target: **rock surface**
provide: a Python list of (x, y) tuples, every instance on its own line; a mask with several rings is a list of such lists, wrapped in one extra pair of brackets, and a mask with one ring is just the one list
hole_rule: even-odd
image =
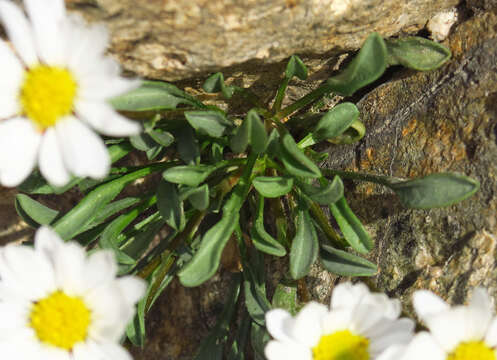
[(91, 21), (104, 22), (110, 29), (112, 36), (111, 52), (116, 56), (126, 69), (145, 77), (167, 80), (177, 80), (251, 61), (272, 63), (280, 61), (296, 53), (310, 55), (325, 54), (330, 55), (358, 49), (368, 34), (376, 30), (386, 37), (405, 32), (413, 33), (424, 27), (427, 21), (438, 12), (457, 5), (458, 0), (261, 0), (149, 0), (145, 1), (125, 0), (67, 0), (71, 7)]

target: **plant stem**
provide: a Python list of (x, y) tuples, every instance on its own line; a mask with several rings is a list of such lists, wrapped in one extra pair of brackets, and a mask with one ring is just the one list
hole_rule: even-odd
[(279, 112), (281, 109), (281, 107), (285, 94), (290, 79), (287, 77), (285, 77), (278, 89), (276, 94), (274, 103), (272, 108), (272, 112), (275, 113)]
[(332, 91), (330, 84), (325, 83), (315, 90), (308, 94), (303, 97), (287, 107), (279, 111), (275, 114), (273, 118), (278, 121), (284, 118), (298, 110), (306, 106)]
[(310, 207), (310, 211), (314, 218), (321, 228), (326, 236), (333, 246), (339, 249), (344, 249), (348, 246), (343, 240), (337, 233), (329, 223), (326, 216), (320, 206), (316, 202), (311, 202)]
[(404, 181), (404, 179), (380, 175), (376, 175), (360, 173), (344, 171), (330, 169), (324, 168), (320, 168), (324, 176), (328, 177), (337, 175), (342, 178), (356, 180), (365, 181), (380, 184), (390, 188), (390, 187), (396, 183)]

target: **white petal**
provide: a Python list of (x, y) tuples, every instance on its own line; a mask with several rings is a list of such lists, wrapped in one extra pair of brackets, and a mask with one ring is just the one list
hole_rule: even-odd
[(11, 117), (19, 113), (20, 107), (17, 98), (22, 81), (24, 71), (20, 62), (5, 42), (0, 39), (0, 57), (1, 61), (0, 72), (1, 83), (0, 84), (0, 119)]
[(367, 336), (371, 341), (370, 346), (370, 350), (374, 355), (381, 354), (389, 348), (396, 345), (407, 345), (412, 340), (415, 324), (411, 319), (404, 318), (397, 320), (384, 320), (370, 332)]
[(73, 117), (69, 117), (59, 121), (56, 125), (56, 129), (58, 141), (63, 151), (64, 164), (77, 176), (82, 177), (87, 176), (98, 179), (102, 179), (109, 173), (110, 167), (110, 158), (106, 148), (102, 140), (96, 134), (80, 121)]
[(404, 354), (406, 347), (407, 346), (401, 345), (395, 345), (390, 347), (380, 354), (379, 356), (375, 357), (375, 360), (397, 360), (402, 359), (402, 355)]
[(0, 182), (5, 186), (11, 187), (19, 185), (30, 173), (34, 169), (41, 137), (33, 125), (29, 120), (21, 118), (13, 118), (0, 123)]
[(491, 321), (493, 313), (493, 308), (491, 299), (485, 289), (479, 287), (474, 289), (470, 303), (466, 308), (467, 312), (466, 321), (466, 337), (470, 339), (480, 340), (484, 338)]
[(431, 292), (426, 290), (419, 290), (414, 293), (413, 298), (413, 305), (417, 314), (421, 320), (425, 321), (429, 317), (436, 314), (449, 309), (449, 305), (438, 296)]
[(347, 283), (342, 283), (336, 286), (333, 290), (331, 301), (331, 309), (332, 309), (344, 306), (347, 307), (352, 307), (360, 301), (366, 296), (370, 295), (369, 289), (363, 283), (353, 284), (350, 282), (345, 282)]
[(73, 355), (73, 360), (132, 360), (130, 354), (123, 348), (120, 345), (112, 343), (98, 343), (92, 340), (90, 340), (84, 343), (77, 344), (72, 351)]
[(53, 265), (55, 264), (55, 260), (56, 254), (62, 247), (64, 243), (58, 234), (48, 226), (42, 226), (36, 231), (35, 238), (35, 250), (39, 253), (43, 255), (47, 260), (49, 262)]
[(430, 330), (434, 338), (446, 352), (452, 351), (459, 343), (467, 341), (476, 340), (467, 337), (467, 325), (469, 318), (469, 313), (464, 306), (459, 306), (430, 317), (425, 321), (427, 326)]
[(56, 283), (63, 291), (69, 295), (77, 296), (82, 294), (83, 291), (86, 290), (85, 283), (85, 278), (87, 275), (84, 271), (85, 268), (86, 254), (83, 248), (78, 244), (74, 242), (66, 243), (54, 254), (55, 266), (55, 273)]
[(329, 334), (350, 328), (352, 315), (354, 308), (340, 307), (332, 310), (327, 314), (323, 318), (321, 322), (322, 326), (323, 334)]
[(13, 245), (8, 245), (0, 250), (0, 276), (2, 280), (2, 284), (10, 290), (26, 300), (36, 300), (46, 296), (55, 289), (53, 269), (46, 259), (32, 249), (25, 246)]
[(66, 38), (68, 42), (66, 46), (68, 57), (68, 65), (71, 70), (75, 70), (80, 69), (84, 75), (86, 69), (90, 69), (89, 73), (93, 73), (92, 66), (97, 64), (96, 60), (101, 58), (104, 54), (107, 48), (109, 41), (109, 34), (106, 27), (101, 24), (96, 24), (88, 25), (82, 17), (73, 14), (62, 24), (63, 30), (67, 35)]
[(445, 353), (435, 341), (431, 335), (425, 332), (421, 332), (415, 336), (413, 340), (407, 347), (403, 356), (399, 360), (445, 360), (446, 358)]
[(33, 36), (32, 29), (21, 9), (11, 1), (0, 0), (0, 17), (4, 25), (9, 38), (15, 47), (18, 54), (26, 65), (32, 65), (38, 62)]
[(379, 325), (383, 321), (388, 321), (378, 309), (376, 306), (358, 304), (354, 309), (352, 313), (351, 324), (351, 329), (356, 333), (364, 335), (370, 332), (369, 330)]
[(114, 281), (118, 270), (114, 254), (111, 250), (102, 250), (92, 254), (86, 261), (85, 272), (85, 288), (88, 290), (105, 284)]
[(78, 115), (95, 129), (105, 135), (114, 136), (118, 137), (135, 135), (141, 133), (141, 126), (136, 122), (128, 119), (122, 116), (112, 109), (110, 105), (101, 101), (88, 101), (82, 100), (77, 102), (76, 107), (76, 111)]
[(147, 285), (145, 281), (135, 276), (126, 276), (117, 280), (117, 283), (121, 290), (121, 292), (127, 303), (133, 306), (142, 298), (145, 293)]
[(268, 311), (265, 315), (266, 323), (266, 327), (270, 335), (277, 340), (286, 341), (291, 341), (290, 330), (291, 325), (293, 320), (290, 314), (286, 310), (280, 309), (275, 309)]
[(84, 280), (87, 275), (85, 271), (86, 252), (80, 245), (75, 242), (65, 243), (61, 239), (53, 230), (47, 227), (42, 227), (36, 232), (35, 245), (36, 251), (43, 255), (52, 265), (54, 269), (55, 282), (58, 288), (71, 295), (80, 295), (85, 290), (84, 285)]
[(63, 43), (60, 38), (64, 35), (60, 33), (59, 23), (65, 18), (65, 7), (63, 1), (59, 0), (24, 0), (25, 7), (31, 21), (33, 29), (34, 37), (36, 41), (37, 49), (41, 59), (48, 63), (61, 65), (63, 62)]
[(265, 348), (265, 355), (268, 360), (312, 360), (312, 354), (311, 349), (297, 344), (284, 342), (274, 341), (270, 341)]
[(492, 347), (496, 347), (497, 345), (497, 317), (494, 317), (491, 322), (486, 334), (485, 338), (485, 342), (488, 346)]
[(0, 322), (0, 343), (5, 342), (3, 341), (22, 337), (22, 333), (26, 331), (31, 302), (27, 301), (22, 304), (11, 301), (6, 301), (4, 302), (0, 302), (0, 318), (2, 319)]
[(48, 128), (44, 133), (40, 148), (39, 159), (39, 168), (41, 173), (51, 185), (58, 186), (64, 186), (69, 182), (71, 178), (69, 173), (64, 164), (60, 147), (58, 143), (54, 128)]
[(314, 302), (310, 302), (304, 306), (304, 307), (296, 316), (291, 327), (291, 336), (302, 344), (313, 348), (318, 343), (322, 333), (321, 321), (328, 313), (328, 309), (324, 305)]
[(100, 342), (104, 342), (108, 341), (113, 342), (118, 341), (124, 332), (126, 326), (134, 314), (134, 306), (132, 306), (122, 299), (121, 289), (115, 283), (111, 283), (92, 289), (89, 293), (84, 296), (84, 302), (88, 305), (92, 312), (92, 322), (89, 331), (90, 337), (95, 340)]

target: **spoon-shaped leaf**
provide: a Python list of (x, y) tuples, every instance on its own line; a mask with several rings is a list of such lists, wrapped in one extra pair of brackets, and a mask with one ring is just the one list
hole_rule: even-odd
[(260, 176), (253, 179), (252, 183), (256, 189), (262, 196), (270, 198), (276, 198), (285, 195), (290, 192), (293, 187), (293, 178), (285, 176), (276, 176), (272, 177), (266, 176)]
[(341, 230), (345, 239), (353, 249), (361, 253), (368, 253), (373, 247), (373, 243), (368, 233), (365, 229), (362, 224), (349, 207), (344, 197), (342, 197), (339, 201), (329, 206), (331, 211)]
[(367, 260), (352, 254), (345, 251), (339, 250), (323, 244), (320, 253), (320, 259), (323, 266), (325, 268), (332, 273), (343, 276), (374, 276), (378, 271), (375, 264)]
[(314, 263), (318, 255), (319, 247), (317, 234), (308, 212), (304, 210), (300, 210), (297, 217), (296, 234), (292, 242), (290, 253), (290, 273), (293, 279), (300, 279), (309, 273), (311, 265)]
[(313, 137), (318, 141), (319, 141), (336, 137), (342, 134), (359, 116), (359, 111), (353, 103), (346, 102), (336, 106), (321, 118), (313, 131)]
[(479, 182), (476, 180), (463, 175), (452, 173), (440, 173), (436, 174), (432, 174), (422, 178), (395, 183), (389, 186), (399, 197), (403, 205), (410, 208), (426, 209), (453, 205), (473, 195), (479, 188)]
[(333, 91), (342, 96), (349, 96), (359, 89), (377, 80), (384, 72), (387, 66), (387, 49), (384, 41), (378, 33), (372, 33), (366, 40), (361, 49), (345, 70), (336, 76), (329, 78), (327, 81)]
[(405, 38), (386, 40), (389, 58), (389, 62), (391, 65), (400, 64), (406, 67), (421, 71), (425, 71), (437, 69), (449, 60), (451, 56), (450, 50), (444, 46), (436, 42), (420, 37), (407, 37)]

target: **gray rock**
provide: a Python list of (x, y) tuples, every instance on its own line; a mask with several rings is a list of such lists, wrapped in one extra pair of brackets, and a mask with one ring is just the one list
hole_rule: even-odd
[(154, 0), (145, 1), (125, 0), (67, 0), (72, 8), (90, 20), (103, 22), (110, 28), (112, 35), (111, 51), (123, 65), (125, 69), (145, 77), (169, 80), (178, 80), (252, 61), (259, 63), (272, 63), (280, 61), (296, 53), (312, 55), (327, 54), (328, 59), (331, 55), (359, 48), (368, 34), (376, 30), (386, 37), (406, 32), (412, 33), (422, 29), (428, 20), (439, 11), (455, 6), (459, 0), (249, 0), (245, 1), (229, 0), (176, 0), (172, 1)]

